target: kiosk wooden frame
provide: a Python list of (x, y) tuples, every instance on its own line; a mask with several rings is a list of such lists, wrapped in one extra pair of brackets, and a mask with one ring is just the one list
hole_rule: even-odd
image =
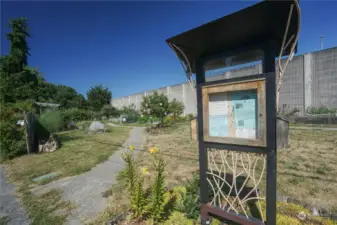
[[(266, 147), (266, 113), (265, 115), (266, 109), (265, 80), (266, 79), (262, 78), (260, 79), (239, 81), (230, 83), (227, 82), (231, 80), (222, 81), (215, 83), (211, 84), (205, 83), (207, 84), (201, 86), (202, 90), (203, 111), (203, 115), (204, 127), (203, 126), (204, 140), (207, 142), (213, 142), (229, 144), (246, 145), (255, 146)], [(255, 139), (251, 139), (234, 137), (214, 137), (209, 135), (209, 96), (212, 94), (224, 93), (238, 91), (244, 91), (246, 90), (256, 90), (257, 94), (257, 131), (256, 129), (257, 136)], [(229, 117), (233, 120), (235, 118)], [(232, 126), (229, 127), (233, 128)]]

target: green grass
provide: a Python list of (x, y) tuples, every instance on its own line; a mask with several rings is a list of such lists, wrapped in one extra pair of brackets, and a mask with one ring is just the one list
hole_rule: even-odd
[(64, 177), (76, 175), (88, 171), (97, 164), (105, 160), (122, 145), (126, 137), (128, 136), (129, 128), (123, 127), (113, 127), (110, 132), (101, 134), (95, 134), (86, 136), (83, 131), (70, 131), (58, 133), (61, 141), (61, 148), (53, 153), (47, 153), (23, 156), (9, 161), (7, 165), (7, 170), (10, 177), (14, 182), (18, 181), (31, 184), (33, 178), (52, 172), (56, 172), (58, 176), (47, 180), (50, 181)]
[(67, 217), (71, 214), (71, 210), (75, 207), (71, 202), (62, 200), (61, 197), (61, 190), (53, 189), (41, 195), (37, 196), (33, 194), (28, 190), (23, 187), (20, 191), (21, 197), (22, 202), (26, 209), (29, 216), (30, 222), (31, 225), (42, 225), (46, 224), (51, 225), (56, 225), (65, 224)]
[[(109, 132), (101, 134), (85, 135), (83, 131), (70, 131), (59, 133), (61, 144), (61, 148), (53, 153), (46, 153), (19, 157), (7, 162), (6, 167), (6, 172), (10, 181), (16, 185), (18, 194), (22, 201), (28, 213), (32, 225), (59, 225), (65, 222), (73, 207), (72, 203), (62, 200), (60, 190), (52, 190), (42, 195), (37, 196), (31, 192), (31, 188), (40, 185), (48, 183), (54, 180), (69, 176), (73, 176), (88, 171), (96, 165), (108, 159), (108, 157), (122, 145), (131, 130), (127, 127), (112, 127)], [(31, 180), (34, 178), (51, 172), (56, 172), (58, 176), (48, 178), (37, 183)]]
[(0, 219), (0, 225), (7, 225), (9, 223), (10, 219), (9, 217), (5, 216), (1, 216)]

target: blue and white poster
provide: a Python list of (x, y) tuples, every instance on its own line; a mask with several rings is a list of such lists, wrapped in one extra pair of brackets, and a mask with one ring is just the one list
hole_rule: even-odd
[(237, 91), (232, 93), (232, 101), (234, 112), (234, 116), (236, 133), (236, 137), (241, 138), (256, 138), (257, 118), (257, 91)]
[(228, 135), (228, 123), (227, 116), (221, 115), (213, 115), (209, 117), (209, 135), (212, 136), (223, 137), (227, 137)]
[(229, 93), (222, 93), (214, 94), (209, 96), (209, 136), (223, 137), (227, 137), (231, 136), (239, 138), (245, 138), (254, 139), (256, 138), (257, 122), (257, 92), (253, 90), (251, 91), (236, 91)]
[(216, 94), (210, 95), (209, 104), (209, 135), (212, 136), (223, 137), (227, 137), (228, 135), (228, 97), (226, 93), (218, 93), (220, 94)]

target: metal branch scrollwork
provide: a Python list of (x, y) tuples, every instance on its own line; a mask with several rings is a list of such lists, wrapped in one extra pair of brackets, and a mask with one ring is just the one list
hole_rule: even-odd
[(208, 177), (207, 179), (213, 193), (211, 201), (211, 205), (219, 207), (224, 210), (233, 212), (245, 215), (248, 219), (251, 215), (248, 209), (248, 204), (252, 202), (256, 204), (262, 220), (264, 219), (260, 200), (265, 200), (265, 198), (260, 195), (258, 188), (265, 172), (266, 160), (265, 155), (262, 155), (250, 153), (245, 153), (214, 149), (208, 149)]

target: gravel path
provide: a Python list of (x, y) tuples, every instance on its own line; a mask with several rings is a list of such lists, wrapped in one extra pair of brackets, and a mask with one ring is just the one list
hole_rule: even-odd
[(24, 209), (21, 204), (19, 199), (15, 196), (15, 187), (11, 184), (8, 183), (4, 174), (4, 169), (0, 164), (0, 217), (5, 217), (9, 219), (8, 224), (9, 225), (29, 225), (29, 221)]
[[(115, 178), (118, 172), (124, 168), (124, 161), (122, 160), (121, 155), (125, 148), (121, 148), (116, 152), (105, 162), (96, 166), (86, 173), (77, 176), (61, 179), (53, 182), (34, 190), (38, 194), (43, 193), (54, 188), (60, 188), (63, 192), (63, 199), (72, 201), (76, 206), (72, 215), (68, 219), (68, 224), (73, 225), (80, 225), (83, 219), (92, 218), (94, 217), (105, 208), (107, 202), (107, 198), (102, 197), (102, 193), (108, 189), (115, 181)], [(134, 145), (136, 149), (142, 148), (145, 143), (145, 128), (141, 127), (135, 127), (130, 131), (130, 136), (123, 146)]]

